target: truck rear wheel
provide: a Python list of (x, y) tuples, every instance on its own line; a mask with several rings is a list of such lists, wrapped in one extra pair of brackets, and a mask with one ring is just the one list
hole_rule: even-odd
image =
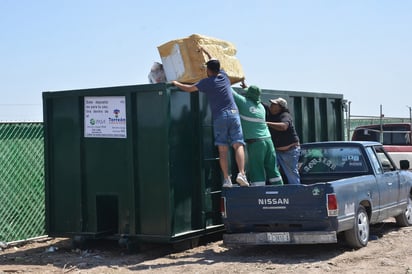
[(411, 226), (412, 224), (412, 198), (409, 196), (408, 198), (407, 207), (405, 211), (401, 214), (395, 217), (396, 221), (396, 222), (399, 226), (404, 227)]
[(364, 207), (363, 206), (359, 206), (355, 218), (354, 227), (351, 229), (344, 232), (345, 238), (346, 243), (350, 246), (354, 248), (360, 248), (366, 246), (368, 242), (369, 238), (369, 219), (366, 211)]

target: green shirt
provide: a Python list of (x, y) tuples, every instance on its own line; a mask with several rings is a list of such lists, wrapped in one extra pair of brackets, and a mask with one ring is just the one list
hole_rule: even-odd
[(241, 120), (242, 129), (245, 140), (252, 139), (257, 139), (271, 137), (268, 127), (265, 120), (265, 114), (266, 114), (264, 106), (260, 103), (257, 103), (239, 94), (232, 89), (235, 102), (238, 107)]

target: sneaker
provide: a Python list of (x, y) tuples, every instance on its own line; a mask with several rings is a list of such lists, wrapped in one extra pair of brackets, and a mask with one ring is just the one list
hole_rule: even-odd
[(236, 180), (237, 183), (241, 186), (249, 186), (249, 184), (247, 180), (247, 177), (244, 175), (240, 173), (238, 173)]
[(232, 183), (230, 179), (226, 178), (223, 183), (222, 187), (224, 187), (228, 188), (232, 187)]

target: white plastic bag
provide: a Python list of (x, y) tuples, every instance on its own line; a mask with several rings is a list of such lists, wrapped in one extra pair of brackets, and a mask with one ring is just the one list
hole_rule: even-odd
[(151, 70), (148, 76), (150, 84), (151, 83), (162, 83), (166, 82), (166, 78), (162, 63), (155, 62), (154, 63), (151, 68)]

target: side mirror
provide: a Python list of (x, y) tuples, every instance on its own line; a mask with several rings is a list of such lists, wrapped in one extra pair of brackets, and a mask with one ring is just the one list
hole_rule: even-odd
[(404, 170), (408, 170), (410, 168), (410, 164), (408, 160), (400, 160), (400, 169)]

